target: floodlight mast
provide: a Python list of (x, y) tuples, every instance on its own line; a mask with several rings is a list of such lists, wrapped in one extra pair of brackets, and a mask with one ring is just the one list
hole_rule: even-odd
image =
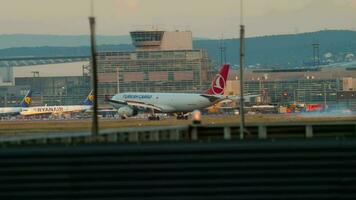
[(244, 137), (245, 124), (244, 107), (244, 77), (243, 77), (245, 61), (245, 28), (243, 24), (243, 0), (241, 0), (240, 3), (241, 3), (240, 8), (241, 9), (240, 14), (241, 12), (240, 21), (241, 19), (240, 24), (240, 139), (243, 139)]
[(98, 87), (97, 86), (97, 69), (96, 50), (95, 31), (95, 20), (93, 8), (93, 1), (91, 1), (91, 15), (89, 18), (91, 42), (91, 49), (92, 73), (92, 77), (93, 97), (94, 95), (93, 102), (93, 106), (92, 125), (92, 135), (94, 136), (98, 136), (98, 103), (97, 96), (98, 98), (97, 91)]

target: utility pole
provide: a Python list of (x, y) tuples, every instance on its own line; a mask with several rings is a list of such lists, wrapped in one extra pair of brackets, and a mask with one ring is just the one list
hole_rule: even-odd
[(326, 85), (324, 81), (323, 85), (324, 89), (323, 87), (324, 91), (324, 110), (328, 109), (327, 108), (327, 98)]
[(119, 95), (120, 91), (120, 82), (119, 71), (119, 67), (116, 68), (117, 75), (116, 73), (117, 79), (117, 92)]
[(244, 40), (245, 33), (245, 29), (243, 23), (243, 0), (241, 0), (241, 14), (240, 21), (241, 19), (240, 30), (240, 120), (241, 118), (240, 127), (240, 139), (243, 139), (244, 137), (245, 118), (244, 113), (244, 81), (243, 74), (244, 70), (245, 54), (245, 38)]
[(314, 67), (319, 67), (320, 63), (319, 47), (321, 45), (318, 43), (314, 43), (312, 44), (313, 48), (313, 57)]
[(7, 99), (8, 93), (7, 94), (8, 91), (5, 92), (4, 101), (4, 107), (7, 107), (7, 102), (8, 100), (7, 101), (8, 97)]
[(95, 31), (95, 18), (93, 12), (93, 4), (91, 5), (92, 11), (92, 16), (89, 17), (90, 30), (91, 38), (91, 49), (92, 69), (92, 75), (93, 95), (94, 96), (93, 103), (93, 107), (92, 126), (92, 136), (98, 136), (98, 105), (97, 96), (98, 98), (97, 91), (97, 69), (96, 50)]
[(220, 65), (223, 66), (221, 65), (226, 64), (226, 48), (224, 40), (223, 33), (221, 38), (219, 47), (220, 51)]
[(223, 52), (222, 41), (221, 39), (219, 43), (221, 44), (219, 44), (220, 54), (220, 66), (222, 66), (223, 62)]

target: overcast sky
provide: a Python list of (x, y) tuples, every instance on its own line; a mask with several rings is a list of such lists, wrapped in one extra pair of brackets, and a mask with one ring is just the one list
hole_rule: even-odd
[[(97, 18), (97, 33), (103, 35), (126, 35), (130, 30), (147, 29), (153, 26), (168, 30), (180, 29), (193, 31), (193, 35), (199, 37), (220, 38), (223, 33), (225, 38), (237, 37), (240, 17), (240, 5), (239, 0), (95, 0), (95, 14)], [(356, 30), (356, 0), (244, 0), (245, 21), (248, 36), (309, 32), (326, 29), (349, 29)], [(90, 0), (0, 0), (0, 34), (11, 34), (15, 33), (32, 34), (50, 34), (67, 35), (88, 34), (89, 30), (87, 17), (90, 13)]]

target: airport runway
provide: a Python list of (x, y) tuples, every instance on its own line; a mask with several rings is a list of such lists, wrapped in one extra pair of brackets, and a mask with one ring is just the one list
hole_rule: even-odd
[[(34, 133), (65, 132), (77, 132), (90, 131), (91, 121), (90, 119), (72, 119), (50, 120), (43, 120), (10, 120), (0, 121), (0, 134)], [(314, 122), (336, 122), (334, 121), (356, 122), (356, 115), (328, 116), (310, 115), (292, 114), (267, 114), (263, 115), (246, 115), (246, 124), (274, 123)], [(192, 124), (191, 119), (187, 120), (178, 120), (172, 117), (168, 117), (160, 120), (161, 121), (148, 121), (147, 119), (137, 118), (132, 118), (124, 120), (118, 119), (100, 119), (99, 124), (101, 130), (106, 129), (133, 127), (158, 126), (183, 125)], [(208, 115), (202, 117), (202, 124), (231, 124), (240, 122), (239, 116), (229, 115)]]

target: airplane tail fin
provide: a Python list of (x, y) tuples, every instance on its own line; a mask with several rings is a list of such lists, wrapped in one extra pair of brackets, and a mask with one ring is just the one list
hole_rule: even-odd
[(32, 90), (30, 89), (21, 102), (21, 107), (29, 107), (31, 105), (32, 101)]
[(94, 98), (93, 91), (92, 89), (89, 94), (85, 100), (84, 103), (86, 105), (93, 105)]
[(215, 95), (222, 95), (224, 94), (224, 90), (226, 83), (227, 78), (228, 76), (230, 65), (228, 64), (224, 64), (221, 68), (219, 73), (217, 74), (213, 80), (210, 88), (204, 92), (204, 94)]

